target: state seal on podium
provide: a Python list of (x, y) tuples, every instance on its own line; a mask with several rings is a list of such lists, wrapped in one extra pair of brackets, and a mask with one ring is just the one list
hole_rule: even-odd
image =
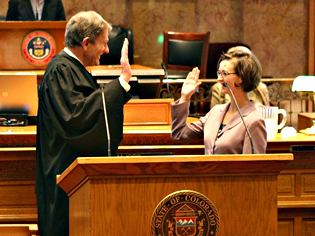
[(157, 206), (151, 218), (151, 236), (198, 236), (219, 236), (219, 214), (214, 204), (205, 196), (197, 192), (189, 190), (181, 190), (173, 193), (164, 198)]
[(53, 37), (48, 33), (44, 31), (40, 30), (36, 30), (26, 35), (22, 42), (22, 46), (21, 51), (23, 56), (26, 60), (29, 63), (36, 66), (40, 66), (47, 65), (55, 54), (56, 54), (56, 43)]

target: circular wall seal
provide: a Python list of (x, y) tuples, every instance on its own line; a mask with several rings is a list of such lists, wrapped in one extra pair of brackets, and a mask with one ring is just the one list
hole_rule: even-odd
[(56, 44), (54, 38), (48, 33), (44, 31), (41, 31), (37, 30), (30, 33), (23, 39), (22, 43), (22, 47), (21, 51), (23, 56), (26, 60), (28, 62), (33, 65), (38, 66), (40, 66), (47, 65), (55, 54), (56, 54)]
[(172, 235), (181, 236), (215, 236), (219, 235), (219, 217), (217, 209), (211, 201), (205, 196), (197, 192), (189, 190), (182, 190), (171, 194), (164, 198), (157, 206), (151, 218), (151, 236), (168, 236)]

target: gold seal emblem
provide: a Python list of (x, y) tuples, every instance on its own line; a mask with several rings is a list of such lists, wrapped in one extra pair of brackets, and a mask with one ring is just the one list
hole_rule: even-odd
[(36, 30), (26, 35), (24, 39), (23, 39), (21, 51), (24, 58), (27, 62), (35, 66), (40, 66), (47, 65), (55, 54), (56, 54), (56, 43), (53, 37), (48, 33), (44, 31), (40, 30)]
[(217, 209), (211, 201), (205, 196), (197, 192), (189, 190), (182, 190), (171, 194), (164, 198), (157, 206), (151, 218), (151, 236), (219, 236), (219, 217)]

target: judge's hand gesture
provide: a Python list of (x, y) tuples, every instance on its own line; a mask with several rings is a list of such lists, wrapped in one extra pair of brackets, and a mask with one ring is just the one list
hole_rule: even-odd
[(131, 76), (132, 76), (131, 69), (129, 62), (128, 53), (128, 48), (129, 42), (127, 38), (124, 41), (123, 46), (121, 50), (121, 57), (120, 61), (121, 65), (121, 72), (120, 77), (128, 83), (129, 83)]
[(199, 82), (199, 77), (200, 71), (198, 68), (194, 68), (187, 76), (185, 81), (183, 84), (181, 91), (181, 97), (179, 103), (181, 103), (189, 101), (191, 97), (195, 92), (199, 86), (200, 86), (201, 82)]

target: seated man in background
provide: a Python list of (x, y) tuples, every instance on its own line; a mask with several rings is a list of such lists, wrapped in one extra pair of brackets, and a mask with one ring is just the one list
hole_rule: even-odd
[[(261, 104), (265, 106), (269, 106), (269, 96), (267, 86), (263, 83), (261, 82), (256, 89), (253, 90), (249, 92), (249, 99), (253, 100), (257, 104)], [(222, 93), (221, 94), (222, 85), (218, 82), (211, 87), (210, 92), (210, 96), (211, 100), (210, 106), (211, 110), (215, 105), (221, 104), (224, 104), (230, 102), (230, 98), (229, 96)], [(228, 52), (237, 51), (239, 51), (243, 53), (245, 52), (249, 54), (253, 54), (252, 53), (247, 47), (241, 46), (237, 46), (229, 49)]]
[(46, 21), (64, 21), (66, 20), (64, 8), (62, 0), (10, 0), (6, 18), (7, 21), (33, 21), (37, 20)]
[[(257, 88), (250, 92), (249, 93), (249, 99), (253, 100), (257, 104), (261, 104), (265, 106), (269, 106), (269, 96), (267, 87), (264, 83), (260, 83)], [(230, 97), (222, 93), (221, 92), (222, 85), (218, 82), (212, 86), (210, 90), (211, 98), (210, 108), (212, 108), (216, 105), (220, 104), (224, 104), (230, 102)]]

